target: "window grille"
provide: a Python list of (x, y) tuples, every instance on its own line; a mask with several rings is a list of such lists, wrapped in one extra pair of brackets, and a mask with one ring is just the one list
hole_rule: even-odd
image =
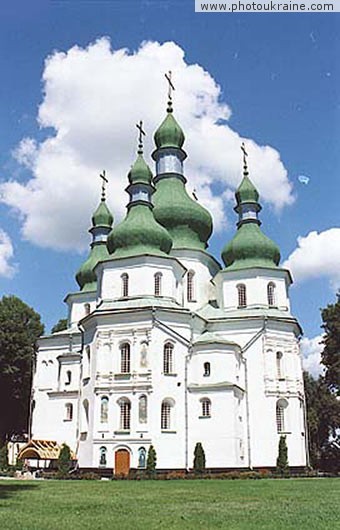
[(281, 352), (277, 352), (276, 355), (276, 364), (277, 374), (277, 378), (280, 379), (283, 377), (282, 370), (282, 359), (283, 355)]
[(211, 415), (211, 402), (209, 399), (205, 398), (201, 400), (202, 408), (202, 416), (205, 417), (210, 417)]
[(241, 307), (245, 307), (247, 306), (246, 291), (246, 286), (243, 284), (239, 284), (238, 286), (237, 284), (238, 296), (238, 306)]
[(123, 430), (130, 430), (130, 419), (131, 405), (129, 401), (125, 400), (124, 400), (120, 402), (120, 429)]
[(129, 294), (129, 278), (128, 274), (124, 273), (121, 277), (122, 283), (122, 295), (123, 297), (127, 297)]
[(173, 344), (169, 343), (164, 344), (163, 363), (163, 370), (164, 374), (169, 374), (173, 373)]
[(171, 421), (171, 406), (169, 402), (166, 401), (162, 403), (161, 412), (161, 429), (164, 430), (168, 430), (170, 429)]
[(99, 465), (105, 467), (107, 463), (107, 448), (105, 447), (101, 447), (100, 450), (100, 458)]
[(193, 271), (189, 271), (187, 275), (187, 300), (188, 302), (192, 302), (195, 300), (194, 283), (194, 278), (195, 274)]
[(161, 292), (162, 274), (159, 272), (154, 275), (154, 292), (155, 296), (161, 296)]
[(121, 373), (130, 373), (130, 346), (128, 343), (124, 343), (121, 347)]
[(276, 416), (277, 432), (280, 433), (285, 432), (285, 407), (282, 403), (278, 402), (276, 405)]
[(272, 282), (270, 282), (267, 287), (267, 293), (268, 305), (271, 306), (275, 306), (275, 284)]

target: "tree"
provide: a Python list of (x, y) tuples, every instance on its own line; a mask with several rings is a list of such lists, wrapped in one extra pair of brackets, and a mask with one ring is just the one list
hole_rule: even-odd
[(321, 314), (323, 322), (324, 336), (323, 340), (324, 348), (322, 354), (321, 353), (322, 362), (326, 368), (325, 375), (325, 381), (329, 388), (340, 396), (340, 292), (337, 295), (337, 301), (333, 304), (329, 304), (326, 308), (322, 310)]
[(197, 442), (194, 451), (194, 469), (196, 473), (202, 473), (205, 469), (206, 464), (205, 453), (201, 443)]
[(0, 441), (4, 442), (10, 435), (27, 431), (28, 423), (31, 382), (36, 340), (43, 333), (44, 329), (38, 314), (21, 300), (14, 296), (4, 296), (0, 301), (0, 400), (1, 404)]
[(0, 449), (0, 470), (2, 471), (6, 471), (8, 468), (8, 451), (7, 444), (4, 444)]
[(156, 474), (155, 473), (157, 461), (157, 457), (156, 452), (153, 446), (151, 445), (149, 448), (147, 458), (147, 463), (146, 468), (147, 474), (152, 475)]
[(337, 430), (340, 426), (340, 402), (335, 395), (329, 388), (324, 377), (320, 376), (317, 381), (308, 373), (304, 371), (304, 383), (307, 411), (307, 420), (309, 440), (309, 447), (311, 466), (317, 468), (323, 468), (323, 461), (331, 441), (336, 435)]
[(51, 333), (55, 333), (61, 331), (66, 330), (68, 326), (68, 319), (66, 318), (62, 319), (61, 319), (52, 327), (51, 332)]
[(286, 442), (286, 436), (281, 435), (280, 437), (278, 449), (278, 455), (276, 465), (277, 471), (282, 475), (286, 474), (287, 473), (289, 469), (288, 458), (288, 450)]
[(59, 478), (63, 478), (67, 477), (71, 466), (71, 452), (70, 447), (66, 444), (64, 443), (61, 448), (57, 462), (58, 472)]

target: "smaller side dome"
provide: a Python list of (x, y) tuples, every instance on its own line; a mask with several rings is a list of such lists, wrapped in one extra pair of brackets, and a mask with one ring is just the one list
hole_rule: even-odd
[(128, 179), (130, 184), (151, 184), (152, 178), (152, 174), (151, 170), (145, 161), (141, 153), (139, 153), (136, 160), (133, 165), (128, 175)]
[(159, 127), (156, 131), (154, 135), (154, 140), (157, 148), (182, 148), (185, 140), (185, 137), (182, 129), (174, 117), (172, 113), (172, 107), (169, 107), (167, 111), (167, 115)]
[(222, 258), (226, 267), (230, 270), (260, 266), (269, 267), (278, 266), (280, 261), (280, 251), (277, 245), (260, 230), (259, 225), (255, 224), (244, 224), (240, 226), (234, 237), (224, 248), (222, 252)]
[(238, 205), (242, 203), (257, 203), (259, 199), (259, 194), (257, 190), (247, 175), (245, 175), (235, 193), (236, 200)]
[(106, 226), (111, 227), (113, 223), (113, 217), (111, 213), (106, 204), (105, 200), (101, 200), (101, 201), (98, 207), (94, 213), (92, 217), (92, 223), (94, 227), (101, 226)]

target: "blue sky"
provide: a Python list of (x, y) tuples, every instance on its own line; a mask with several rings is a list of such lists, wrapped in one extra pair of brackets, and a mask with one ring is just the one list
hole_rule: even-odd
[[(197, 79), (214, 103), (207, 103), (211, 116), (226, 103), (230, 115), (220, 121), (242, 138), (251, 139), (258, 146), (271, 146), (281, 157), (271, 167), (263, 148), (258, 147), (253, 156), (254, 173), (263, 196), (261, 217), (264, 231), (280, 245), (283, 261), (288, 258), (297, 281), (291, 291), (292, 306), (309, 340), (320, 334), (320, 308), (333, 301), (339, 281), (340, 240), (339, 229), (339, 151), (338, 147), (340, 102), (339, 95), (340, 14), (194, 14), (194, 1), (115, 1), (99, 2), (63, 1), (45, 2), (3, 2), (0, 8), (0, 168), (0, 186), (9, 181), (18, 183), (19, 187), (1, 188), (0, 229), (7, 236), (2, 265), (0, 252), (0, 293), (17, 295), (40, 312), (47, 329), (66, 313), (62, 300), (67, 293), (76, 290), (74, 275), (87, 252), (80, 254), (78, 245), (70, 241), (63, 250), (46, 232), (54, 230), (52, 222), (60, 222), (53, 214), (54, 186), (44, 197), (44, 215), (33, 214), (25, 202), (34, 202), (36, 195), (27, 193), (27, 184), (37, 170), (43, 179), (50, 170), (57, 188), (59, 179), (73, 179), (65, 158), (57, 170), (49, 150), (38, 169), (31, 160), (48, 139), (55, 135), (58, 122), (71, 127), (78, 120), (63, 121), (62, 111), (72, 113), (72, 105), (68, 108), (71, 87), (83, 94), (75, 81), (63, 83), (64, 68), (71, 59), (69, 52), (76, 44), (80, 51), (74, 63), (82, 80), (81, 61), (96, 61), (101, 52), (95, 47), (91, 56), (88, 47), (102, 37), (109, 37), (111, 44), (111, 54), (124, 47), (140, 56), (141, 43), (147, 41), (160, 43), (150, 65), (150, 84), (159, 63), (163, 65), (168, 53), (179, 65), (178, 50), (183, 50), (187, 84), (196, 71), (186, 66), (198, 64), (219, 87), (218, 91), (200, 72)], [(201, 168), (204, 161), (200, 160), (200, 166), (189, 165), (195, 187), (204, 181), (201, 193), (203, 200), (208, 189), (215, 199), (218, 230), (211, 241), (210, 249), (218, 258), (223, 245), (233, 236), (235, 219), (229, 194), (236, 184), (235, 173), (211, 181)], [(65, 235), (79, 224), (80, 211), (83, 227), (88, 227), (96, 197), (86, 202), (88, 179), (77, 183), (83, 194), (78, 199), (72, 187), (64, 186), (66, 201), (72, 213), (58, 233)], [(136, 120), (141, 117), (148, 120), (148, 109), (144, 94), (147, 90), (148, 71), (142, 79), (130, 79), (136, 85), (130, 104), (136, 111)], [(197, 125), (196, 117), (185, 114), (180, 79), (176, 79), (178, 104), (177, 119), (190, 130)], [(216, 172), (221, 171), (219, 158), (221, 149), (213, 142), (206, 171), (214, 171), (214, 156), (216, 160)], [(166, 97), (160, 68), (159, 100), (157, 106), (158, 123), (162, 120)], [(112, 130), (112, 156), (116, 158), (125, 137)], [(117, 161), (110, 172), (121, 171), (122, 190), (129, 167)], [(55, 59), (46, 71), (45, 60), (57, 51), (65, 52), (67, 60)], [(121, 107), (114, 77), (112, 77), (113, 112)], [(189, 160), (198, 151), (199, 139), (187, 140)], [(31, 138), (30, 163), (23, 164), (25, 152), (21, 141)], [(124, 155), (133, 162), (135, 132), (131, 126), (131, 143)], [(96, 173), (92, 172), (88, 195), (95, 195)], [(228, 189), (224, 202), (224, 218), (218, 197)], [(181, 82), (188, 98), (197, 95)], [(163, 42), (175, 42), (174, 49), (162, 48)], [(310, 178), (308, 185), (299, 182), (299, 174)], [(44, 110), (39, 126), (37, 116), (42, 104)], [(96, 168), (95, 153), (87, 168)], [(230, 160), (237, 160), (240, 154), (233, 149)], [(225, 144), (227, 150), (236, 143), (236, 138)], [(102, 115), (100, 111), (96, 120), (100, 130)], [(103, 167), (109, 165), (106, 161), (107, 152), (103, 152)], [(297, 251), (299, 236), (305, 238)], [(10, 245), (14, 248), (12, 257), (7, 253)], [(30, 216), (30, 229), (23, 227)], [(24, 200), (19, 197), (23, 188), (26, 194)], [(152, 129), (148, 146), (152, 150)], [(80, 238), (86, 242), (85, 228)], [(281, 177), (282, 193), (277, 185)], [(157, 118), (150, 118), (150, 128)], [(83, 138), (78, 145), (88, 145)], [(251, 147), (249, 162), (252, 171)], [(48, 74), (43, 83), (44, 70)]]

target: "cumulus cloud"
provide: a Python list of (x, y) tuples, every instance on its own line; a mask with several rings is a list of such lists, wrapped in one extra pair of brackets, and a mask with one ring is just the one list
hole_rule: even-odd
[(313, 377), (317, 378), (322, 372), (324, 367), (320, 364), (321, 360), (321, 352), (323, 349), (323, 345), (321, 344), (322, 338), (322, 334), (311, 339), (307, 337), (303, 337), (300, 342), (303, 359), (303, 364), (304, 370), (308, 371)]
[(0, 276), (8, 277), (9, 278), (13, 277), (15, 270), (15, 266), (10, 262), (13, 257), (14, 253), (12, 243), (7, 233), (0, 229)]
[[(41, 246), (59, 249), (82, 249), (87, 243), (86, 229), (99, 197), (99, 171), (105, 168), (109, 177), (109, 203), (117, 220), (122, 216), (127, 199), (124, 189), (126, 185), (126, 175), (134, 159), (136, 146), (136, 122), (143, 118), (145, 128), (148, 133), (145, 148), (147, 159), (154, 148), (152, 134), (165, 116), (166, 82), (162, 73), (172, 69), (176, 87), (174, 95), (175, 113), (186, 134), (185, 148), (189, 155), (186, 167), (189, 191), (195, 188), (200, 200), (212, 211), (216, 230), (220, 229), (225, 221), (225, 203), (222, 199), (239, 184), (241, 170), (240, 135), (227, 124), (232, 111), (221, 99), (221, 89), (211, 75), (197, 64), (190, 64), (185, 60), (184, 51), (174, 43), (143, 42), (135, 53), (125, 49), (112, 50), (109, 38), (102, 38), (84, 48), (74, 46), (66, 52), (55, 52), (46, 59), (43, 75), (43, 98), (39, 107), (38, 120), (41, 129), (46, 131), (46, 139), (24, 138), (15, 151), (17, 161), (30, 169), (32, 177), (24, 183), (11, 179), (0, 186), (0, 199), (21, 215), (23, 238)], [(263, 199), (279, 210), (293, 201), (292, 188), (278, 152), (270, 146), (261, 146), (246, 138), (252, 180), (258, 187)]]
[(322, 232), (313, 231), (304, 237), (299, 237), (297, 241), (298, 245), (283, 264), (283, 266), (291, 270), (296, 281), (302, 281), (318, 277), (325, 277), (329, 279), (332, 287), (336, 290), (340, 287), (340, 228), (332, 228)]

